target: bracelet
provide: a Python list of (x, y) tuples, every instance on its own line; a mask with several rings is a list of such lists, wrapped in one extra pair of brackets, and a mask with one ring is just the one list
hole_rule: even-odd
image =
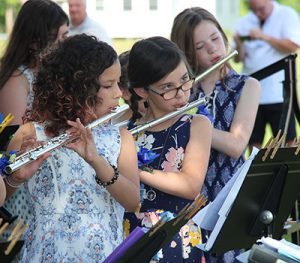
[(23, 186), (23, 182), (16, 182), (11, 176), (7, 176), (5, 177), (4, 178), (4, 179), (7, 185), (13, 188), (17, 188), (16, 189), (20, 187), (22, 184)]
[(101, 181), (96, 175), (95, 177), (96, 183), (103, 187), (106, 187), (115, 183), (119, 176), (119, 172), (116, 166), (112, 165), (110, 166), (112, 167), (114, 171), (114, 175), (110, 181), (106, 182)]

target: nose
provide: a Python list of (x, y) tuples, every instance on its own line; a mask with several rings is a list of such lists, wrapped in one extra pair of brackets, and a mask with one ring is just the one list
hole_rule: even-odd
[(208, 53), (210, 54), (214, 53), (216, 49), (216, 45), (212, 42), (210, 44), (209, 42), (208, 49)]
[(120, 98), (122, 97), (122, 93), (121, 89), (120, 89), (118, 84), (116, 84), (113, 93), (114, 91), (114, 97), (119, 99)]
[(185, 91), (182, 90), (182, 86), (179, 88), (178, 88), (177, 92), (176, 97), (180, 98), (184, 96), (185, 96)]

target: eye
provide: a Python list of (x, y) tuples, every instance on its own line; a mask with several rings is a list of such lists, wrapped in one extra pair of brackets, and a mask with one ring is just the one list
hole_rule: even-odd
[(174, 85), (169, 83), (170, 84), (167, 84), (163, 85), (163, 89), (164, 91), (174, 89), (175, 88)]
[(181, 82), (182, 83), (183, 83), (189, 80), (190, 78), (188, 74), (186, 74), (186, 75), (182, 77)]
[(201, 50), (203, 47), (203, 45), (199, 46), (198, 47), (197, 45), (196, 50)]
[(111, 85), (101, 85), (102, 88), (107, 89), (111, 88), (113, 86)]
[(215, 41), (219, 39), (219, 37), (213, 37), (212, 40)]

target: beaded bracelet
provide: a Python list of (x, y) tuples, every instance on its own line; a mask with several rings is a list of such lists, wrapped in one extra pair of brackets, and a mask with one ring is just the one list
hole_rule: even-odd
[(106, 182), (101, 181), (96, 175), (95, 177), (96, 183), (103, 187), (106, 187), (115, 183), (119, 176), (119, 172), (116, 166), (112, 165), (110, 166), (112, 167), (114, 171), (114, 175), (110, 181)]

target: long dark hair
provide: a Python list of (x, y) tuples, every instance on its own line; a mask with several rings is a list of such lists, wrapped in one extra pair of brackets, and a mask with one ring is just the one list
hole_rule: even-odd
[(60, 27), (65, 24), (69, 24), (68, 16), (58, 4), (50, 0), (29, 0), (23, 4), (18, 14), (8, 41), (7, 47), (1, 60), (0, 81), (0, 89), (1, 89), (13, 73), (20, 65), (24, 65), (28, 67), (36, 67), (37, 56), (48, 44), (55, 41)]
[(36, 84), (33, 89), (35, 95), (31, 110), (27, 110), (25, 121), (34, 121), (44, 123), (47, 132), (54, 135), (58, 135), (60, 131), (64, 130), (68, 127), (66, 121), (80, 118), (83, 124), (87, 124), (87, 118), (89, 118), (89, 109), (93, 109), (100, 102), (97, 93), (101, 87), (99, 80), (100, 75), (117, 61), (117, 54), (113, 48), (105, 42), (99, 41), (94, 37), (81, 34), (70, 37), (63, 41), (56, 44), (56, 48), (44, 56), (41, 62), (41, 67), (36, 80)]
[(175, 43), (163, 37), (157, 36), (138, 41), (134, 44), (129, 54), (128, 73), (129, 85), (132, 95), (130, 100), (133, 113), (132, 120), (134, 121), (141, 116), (138, 110), (138, 102), (141, 98), (134, 92), (133, 88), (141, 87), (147, 89), (152, 84), (158, 81), (171, 72), (183, 61), (190, 72), (190, 69), (184, 54)]

